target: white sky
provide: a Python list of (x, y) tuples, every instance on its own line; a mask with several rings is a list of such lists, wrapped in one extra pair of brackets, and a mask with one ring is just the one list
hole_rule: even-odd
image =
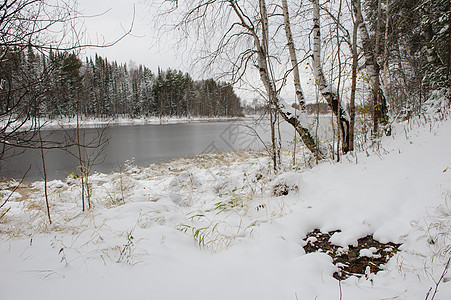
[(86, 32), (86, 36), (90, 42), (99, 44), (112, 42), (120, 38), (130, 27), (132, 22), (135, 6), (135, 14), (133, 30), (131, 34), (113, 46), (108, 48), (92, 48), (85, 51), (84, 56), (93, 56), (97, 53), (102, 56), (107, 58), (111, 61), (115, 60), (121, 63), (128, 63), (132, 61), (138, 65), (143, 64), (155, 72), (159, 66), (163, 69), (172, 68), (179, 69), (183, 71), (189, 71), (185, 65), (178, 59), (179, 55), (167, 44), (168, 37), (162, 36), (157, 40), (157, 30), (153, 24), (153, 17), (150, 12), (150, 5), (142, 2), (144, 1), (122, 0), (78, 0), (79, 5), (78, 9), (84, 16), (94, 16), (85, 19)]

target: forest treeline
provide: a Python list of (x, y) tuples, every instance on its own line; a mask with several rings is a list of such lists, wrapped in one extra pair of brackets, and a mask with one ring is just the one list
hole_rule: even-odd
[(240, 99), (235, 93), (231, 85), (211, 79), (196, 81), (187, 73), (172, 69), (164, 70), (158, 69), (156, 74), (143, 65), (132, 67), (112, 61), (97, 55), (83, 61), (74, 53), (50, 51), (49, 55), (41, 55), (30, 48), (26, 51), (8, 51), (8, 58), (2, 60), (2, 85), (8, 85), (11, 103), (18, 103), (29, 106), (17, 111), (22, 111), (37, 116), (53, 118), (63, 116), (74, 116), (78, 113), (85, 116), (94, 117), (116, 117), (120, 115), (133, 118), (145, 116), (208, 116), (212, 117), (221, 116), (238, 116), (242, 114)]

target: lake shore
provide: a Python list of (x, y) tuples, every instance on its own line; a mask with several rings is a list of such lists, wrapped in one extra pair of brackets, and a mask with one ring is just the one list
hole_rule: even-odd
[[(79, 121), (80, 128), (94, 128), (110, 126), (122, 126), (145, 125), (179, 124), (201, 122), (216, 122), (253, 119), (259, 118), (261, 116), (253, 115), (247, 116), (223, 117), (205, 117), (201, 116), (193, 117), (148, 117), (132, 118), (125, 116), (103, 118), (97, 117), (88, 117), (82, 116)], [(60, 117), (56, 118), (41, 118), (40, 123), (43, 130), (73, 129), (77, 127), (77, 121), (76, 117)], [(36, 126), (35, 121), (28, 121), (21, 124), (20, 131), (24, 131)], [(15, 128), (14, 123), (8, 125), (8, 132)], [(0, 122), (0, 126), (2, 126), (4, 122)]]
[[(85, 152), (90, 154), (87, 158), (96, 157), (95, 161), (90, 160), (90, 172), (97, 171), (107, 173), (118, 169), (128, 160), (134, 160), (138, 166), (146, 166), (151, 163), (161, 162), (183, 157), (191, 157), (202, 153), (213, 152), (217, 153), (222, 152), (238, 151), (248, 149), (263, 149), (270, 143), (269, 122), (268, 118), (258, 118), (251, 116), (246, 118), (222, 119), (203, 118), (197, 119), (172, 119), (158, 125), (145, 123), (153, 120), (138, 120), (128, 119), (116, 120), (116, 125), (102, 125), (98, 119), (86, 120), (79, 132), (82, 143), (96, 145), (98, 136), (108, 143), (107, 147), (98, 151), (94, 148), (87, 148)], [(27, 174), (25, 180), (30, 181), (42, 179), (42, 154), (39, 149), (28, 149), (23, 153), (13, 156), (15, 149), (9, 146), (0, 165), (0, 177), (21, 179)], [(76, 155), (78, 149), (48, 149), (44, 151), (47, 176), (48, 179), (63, 179), (72, 172), (79, 173), (78, 167), (80, 163)], [(77, 132), (72, 126), (68, 119), (63, 124), (51, 124), (42, 131), (45, 140), (63, 144), (77, 140)], [(332, 133), (329, 116), (320, 119), (318, 123), (315, 118), (308, 116), (310, 124), (320, 124), (317, 133), (320, 140), (326, 141)], [(279, 127), (283, 142), (282, 147), (292, 149), (294, 145), (293, 140), (295, 133), (292, 126), (282, 121)], [(97, 156), (90, 155), (94, 152)]]
[[(82, 213), (80, 177), (74, 176), (49, 182), (48, 187), (52, 224), (47, 219), (44, 196), (44, 183), (40, 181), (19, 188), (2, 209), (3, 216), (0, 223), (0, 288), (5, 299), (58, 299), (105, 298), (110, 299), (139, 298), (150, 293), (154, 299), (178, 299), (182, 293), (188, 299), (292, 299), (296, 294), (306, 299), (334, 299), (338, 293), (338, 283), (334, 276), (339, 268), (326, 252), (306, 253), (304, 246), (316, 238), (305, 239), (315, 229), (333, 234), (330, 239), (342, 254), (363, 237), (370, 235), (382, 243), (392, 242), (402, 244), (381, 271), (373, 273), (371, 263), (363, 275), (354, 274), (340, 283), (343, 294), (350, 299), (380, 299), (384, 298), (423, 299), (429, 288), (433, 288), (443, 272), (449, 250), (449, 202), (451, 175), (449, 158), (451, 121), (417, 125), (411, 123), (395, 124), (392, 137), (383, 137), (380, 144), (367, 147), (364, 151), (344, 156), (339, 164), (326, 159), (317, 165), (309, 165), (308, 156), (299, 154), (297, 165), (292, 166), (290, 152), (282, 153), (284, 167), (277, 174), (272, 171), (270, 158), (261, 152), (207, 153), (190, 158), (138, 167), (131, 162), (120, 172), (93, 174), (89, 177), (92, 208)], [(451, 296), (451, 284), (449, 276), (440, 285), (437, 296), (445, 300)], [(376, 259), (385, 249), (364, 248), (359, 255)], [(3, 186), (2, 200), (19, 183)]]

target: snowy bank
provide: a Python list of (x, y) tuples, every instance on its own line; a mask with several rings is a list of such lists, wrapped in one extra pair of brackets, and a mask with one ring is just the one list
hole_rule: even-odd
[[(359, 153), (346, 155), (341, 163), (326, 161), (310, 169), (298, 165), (296, 173), (288, 167), (277, 175), (272, 174), (269, 159), (259, 153), (204, 154), (192, 159), (181, 159), (140, 169), (131, 164), (121, 173), (91, 175), (93, 210), (81, 213), (79, 178), (70, 178), (64, 181), (51, 181), (49, 187), (53, 225), (47, 224), (42, 181), (19, 188), (2, 210), (10, 209), (1, 220), (0, 269), (0, 283), (1, 299), (229, 299), (340, 299), (341, 292), (343, 299), (425, 299), (429, 290), (433, 293), (451, 252), (450, 240), (451, 212), (448, 205), (451, 189), (451, 121), (422, 124), (419, 120), (394, 126), (393, 135)], [(391, 258), (383, 271), (360, 277), (353, 276), (340, 282), (332, 277), (337, 268), (326, 253), (305, 253), (303, 240), (314, 228), (323, 231), (342, 230), (332, 236), (331, 242), (344, 249), (370, 233), (377, 241), (401, 243), (400, 251)], [(438, 288), (436, 299), (451, 299), (451, 276), (445, 275)], [(361, 256), (369, 256), (375, 250), (370, 248)], [(291, 158), (287, 153), (284, 165), (288, 166)], [(13, 186), (4, 184), (3, 189), (12, 191)]]

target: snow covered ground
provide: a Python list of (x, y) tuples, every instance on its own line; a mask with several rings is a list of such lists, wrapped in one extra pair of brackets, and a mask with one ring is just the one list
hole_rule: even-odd
[[(425, 299), (429, 290), (430, 300), (451, 252), (451, 209), (448, 205), (451, 197), (451, 121), (425, 123), (416, 120), (394, 126), (393, 135), (354, 155), (348, 155), (339, 163), (325, 161), (310, 169), (299, 165), (295, 172), (289, 167), (290, 155), (285, 156), (285, 170), (277, 175), (272, 174), (269, 159), (258, 153), (204, 154), (192, 159), (181, 159), (140, 169), (131, 163), (122, 173), (91, 175), (93, 209), (85, 213), (81, 211), (79, 178), (69, 178), (65, 181), (52, 181), (49, 188), (53, 225), (47, 222), (42, 181), (20, 187), (1, 211), (9, 210), (0, 221), (0, 299), (310, 299)], [(390, 260), (383, 271), (358, 278), (354, 276), (339, 282), (331, 276), (336, 270), (330, 257), (323, 253), (305, 254), (303, 238), (316, 228), (326, 231), (341, 229), (330, 240), (342, 248), (356, 243), (357, 239), (372, 233), (377, 241), (402, 243), (400, 250)], [(451, 299), (451, 275), (447, 274), (440, 282), (435, 299)], [(2, 198), (6, 196), (16, 183), (3, 183)], [(281, 188), (284, 193), (273, 193)]]

